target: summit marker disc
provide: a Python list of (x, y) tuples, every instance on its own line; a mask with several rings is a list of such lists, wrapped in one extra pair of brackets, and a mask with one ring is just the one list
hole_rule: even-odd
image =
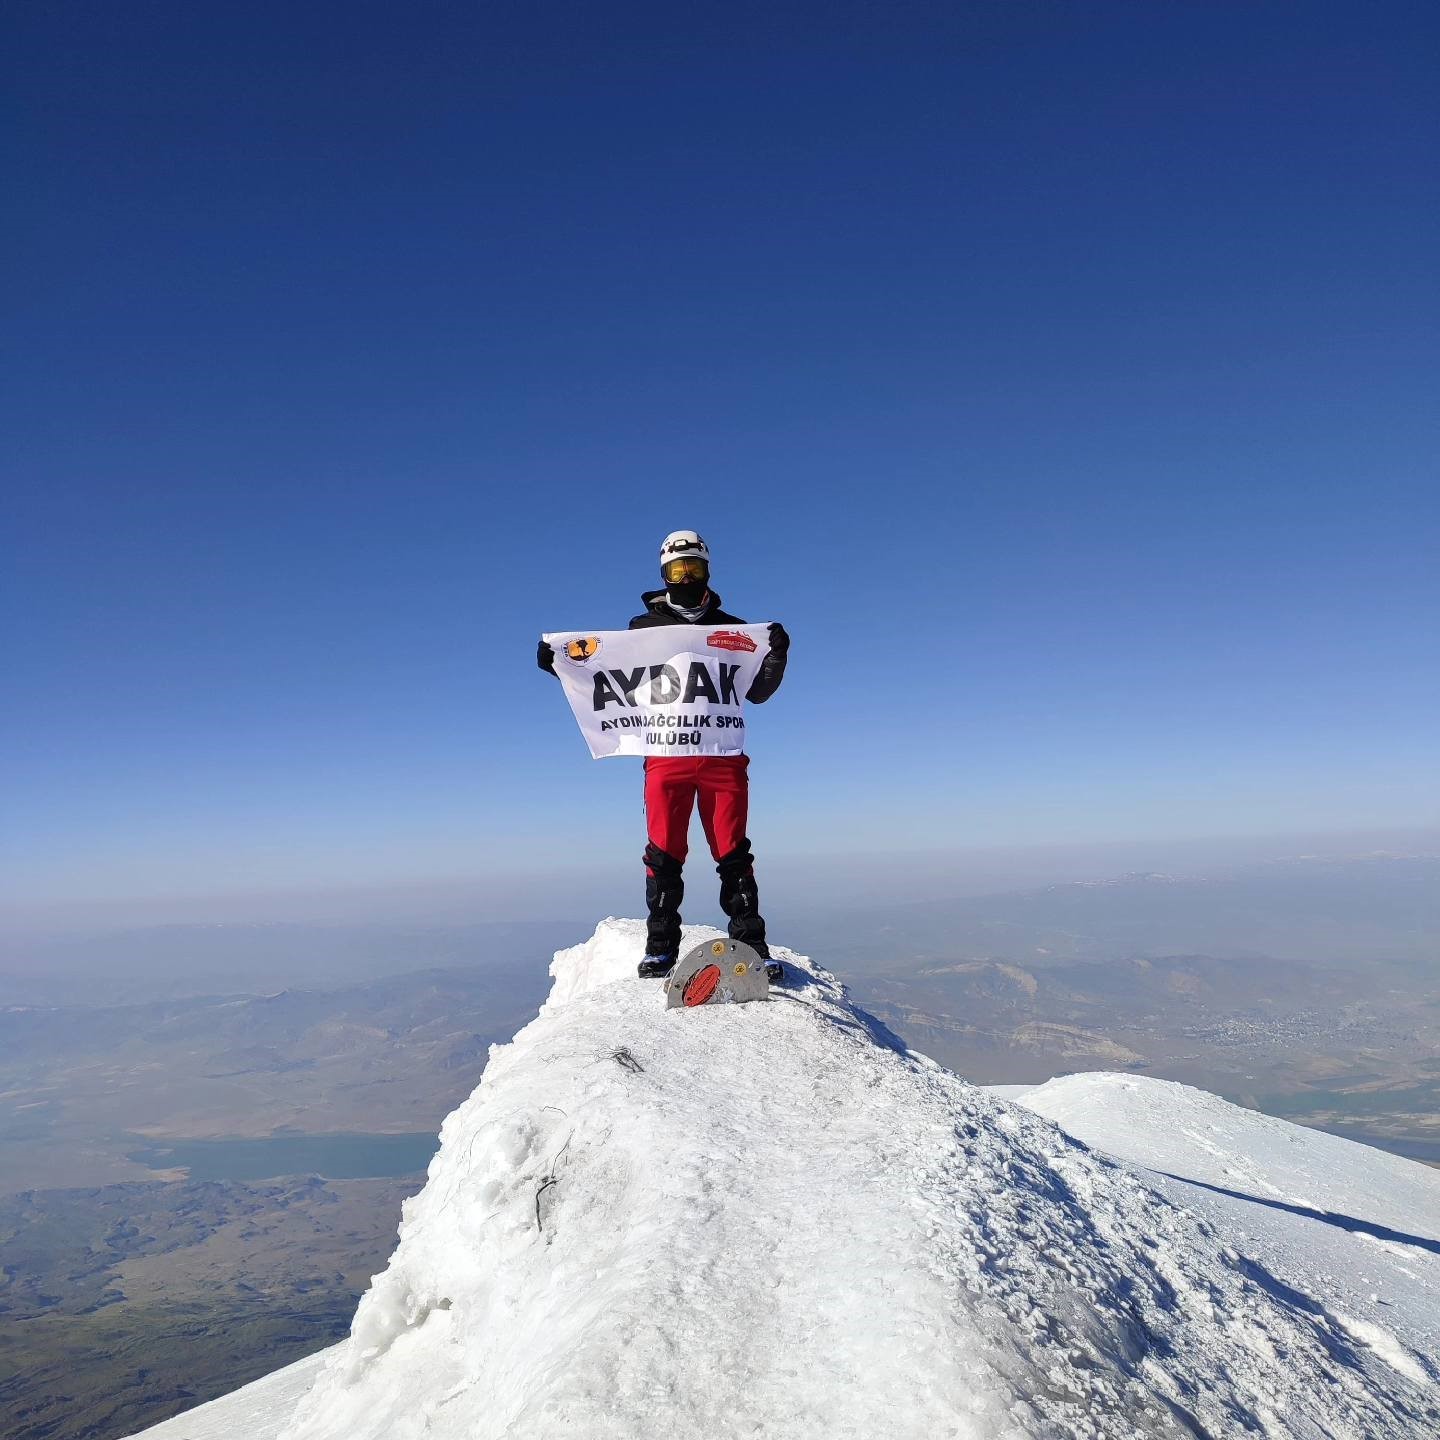
[(667, 1008), (694, 1008), (702, 1005), (743, 1002), (768, 998), (769, 982), (760, 956), (749, 945), (730, 939), (712, 939), (696, 945), (677, 962), (665, 986)]

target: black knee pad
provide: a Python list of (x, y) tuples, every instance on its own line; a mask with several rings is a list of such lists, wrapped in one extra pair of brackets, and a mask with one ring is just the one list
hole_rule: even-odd
[(683, 871), (683, 863), (652, 843), (648, 843), (644, 853), (644, 864), (655, 876), (665, 880), (678, 879)]
[(753, 870), (753, 853), (750, 841), (747, 837), (717, 862), (716, 871), (724, 879), (741, 876)]

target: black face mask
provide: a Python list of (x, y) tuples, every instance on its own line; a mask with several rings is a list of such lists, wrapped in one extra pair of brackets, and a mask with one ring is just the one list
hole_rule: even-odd
[(670, 600), (678, 606), (689, 609), (697, 608), (702, 602), (708, 590), (708, 581), (700, 580), (679, 583), (666, 586), (666, 592)]

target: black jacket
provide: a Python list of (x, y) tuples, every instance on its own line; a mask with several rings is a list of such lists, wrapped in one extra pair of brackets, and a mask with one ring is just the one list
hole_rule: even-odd
[[(676, 624), (714, 625), (721, 624), (743, 625), (747, 623), (739, 617), (724, 611), (721, 607), (720, 597), (711, 591), (708, 605), (700, 617), (693, 621), (687, 620), (665, 603), (667, 591), (662, 588), (641, 595), (647, 610), (629, 620), (628, 629), (637, 629)], [(779, 687), (784, 676), (788, 654), (778, 654), (772, 649), (766, 656), (745, 697), (748, 702), (760, 704), (768, 700)]]

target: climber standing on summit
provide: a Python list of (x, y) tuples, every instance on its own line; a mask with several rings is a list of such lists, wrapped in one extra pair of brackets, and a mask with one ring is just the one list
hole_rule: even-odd
[[(638, 967), (641, 978), (666, 976), (676, 963), (681, 937), (681, 906), (684, 890), (683, 873), (692, 808), (698, 803), (702, 825), (720, 877), (720, 906), (729, 918), (728, 935), (752, 947), (765, 960), (767, 976), (774, 982), (782, 978), (782, 966), (769, 956), (747, 829), (749, 756), (748, 755), (650, 756), (644, 760), (644, 792), (648, 842), (644, 854), (648, 913), (646, 954)], [(719, 596), (710, 589), (710, 554), (704, 538), (691, 529), (668, 534), (660, 548), (660, 572), (664, 587), (643, 593), (644, 612), (629, 620), (629, 630), (666, 625), (742, 625), (746, 622), (722, 609)], [(789, 636), (781, 624), (769, 625), (770, 648), (744, 699), (757, 704), (767, 701), (781, 685), (788, 659)], [(539, 667), (554, 674), (554, 650), (542, 639), (537, 656)]]

